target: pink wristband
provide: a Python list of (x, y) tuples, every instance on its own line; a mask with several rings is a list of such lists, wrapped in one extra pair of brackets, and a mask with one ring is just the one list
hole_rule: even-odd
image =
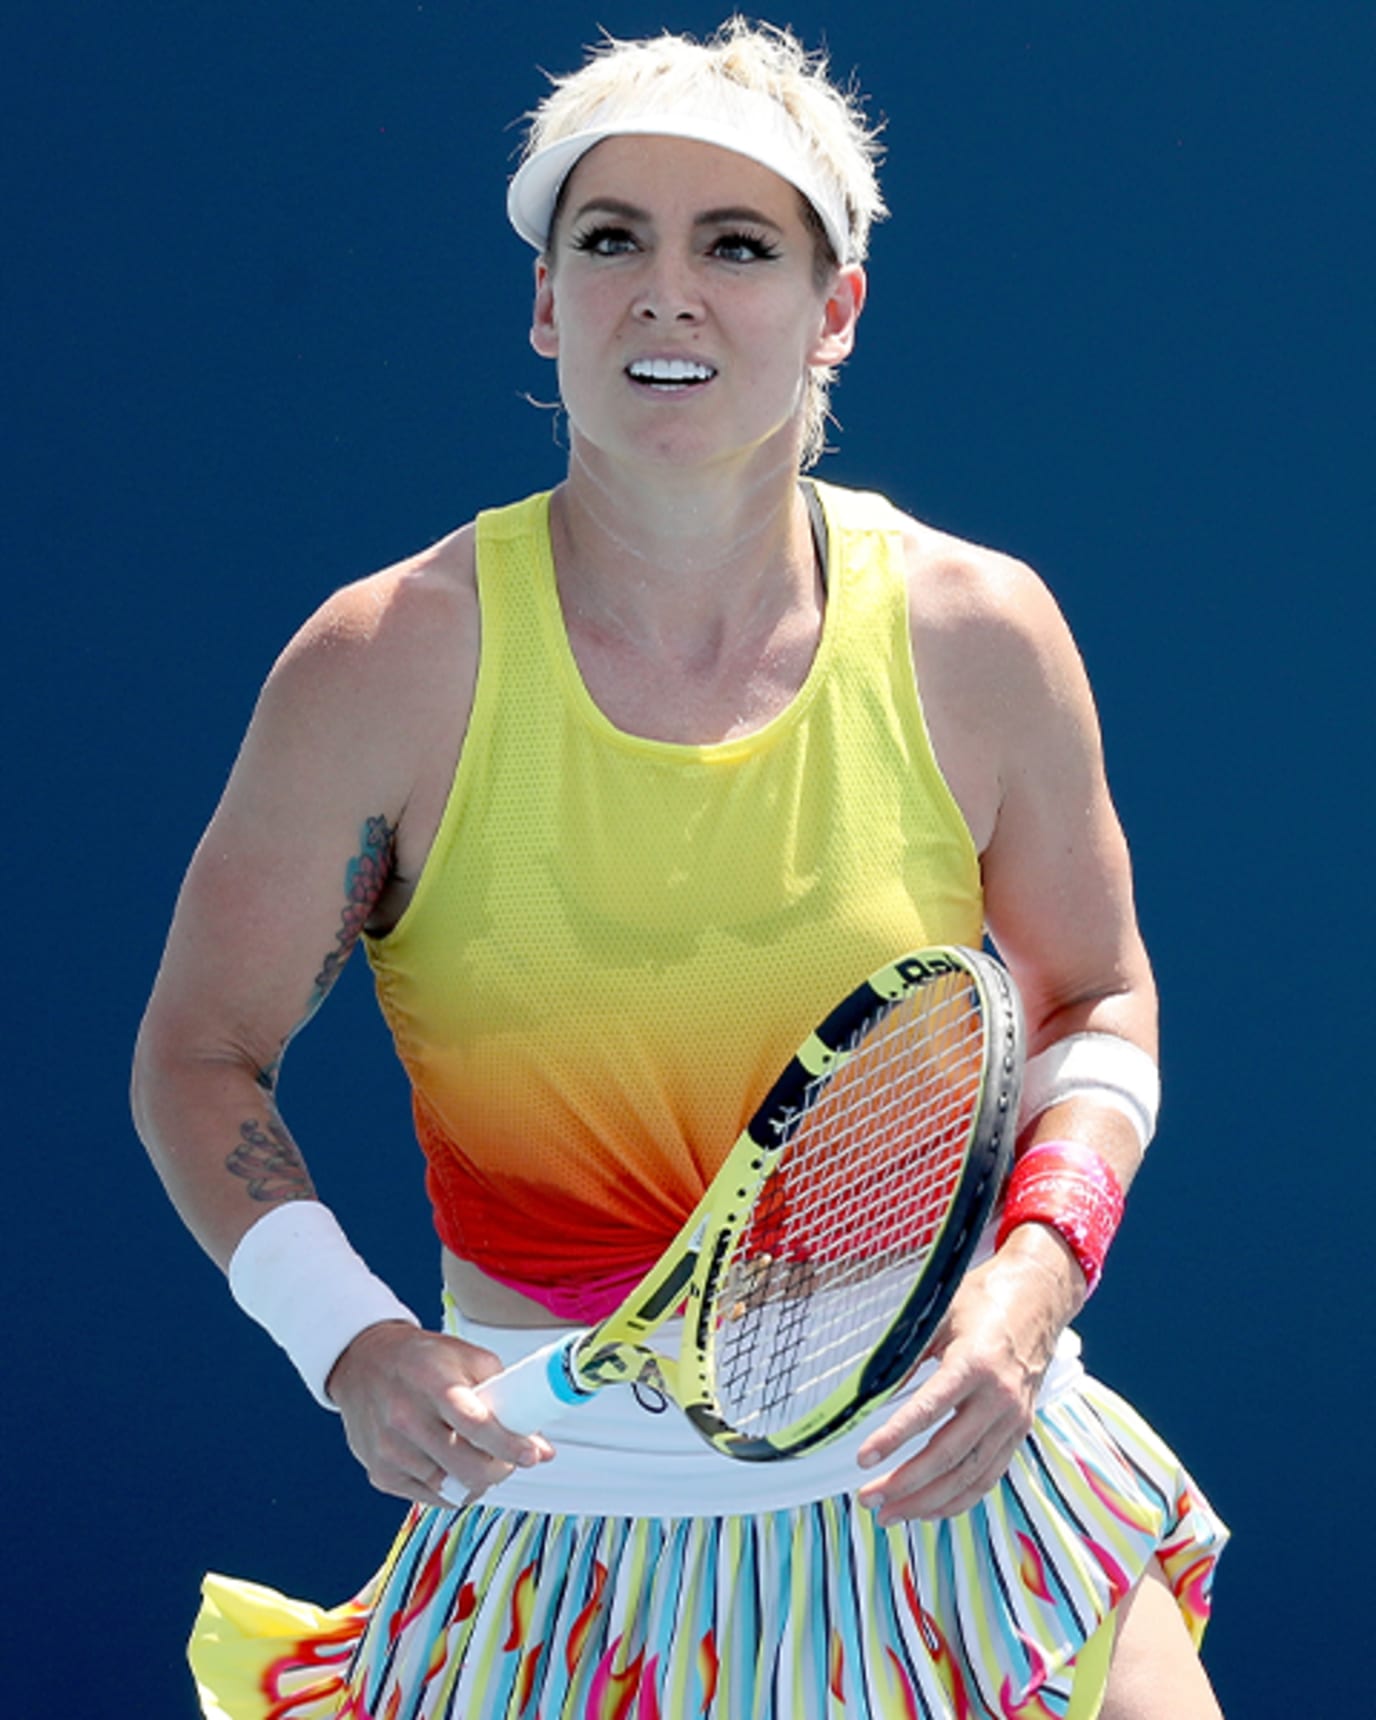
[(1125, 1202), (1122, 1187), (1112, 1168), (1097, 1151), (1072, 1141), (1039, 1142), (1019, 1159), (1010, 1178), (996, 1244), (1001, 1247), (1013, 1229), (1026, 1222), (1041, 1222), (1056, 1231), (1074, 1254), (1092, 1293), (1099, 1281), (1108, 1249), (1122, 1217)]

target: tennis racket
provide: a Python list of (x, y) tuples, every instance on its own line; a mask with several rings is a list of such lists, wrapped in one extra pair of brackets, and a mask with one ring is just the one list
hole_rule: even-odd
[[(996, 960), (965, 948), (937, 947), (911, 953), (876, 972), (828, 1015), (783, 1071), (672, 1245), (618, 1310), (592, 1327), (565, 1334), (478, 1388), (502, 1422), (516, 1432), (544, 1431), (609, 1384), (643, 1382), (664, 1391), (714, 1449), (736, 1459), (773, 1460), (800, 1454), (837, 1437), (900, 1385), (924, 1350), (957, 1287), (1001, 1186), (1014, 1142), (1024, 1051), (1022, 1016), (1012, 980)], [(658, 1352), (648, 1340), (680, 1308), (685, 1315), (678, 1356)]]

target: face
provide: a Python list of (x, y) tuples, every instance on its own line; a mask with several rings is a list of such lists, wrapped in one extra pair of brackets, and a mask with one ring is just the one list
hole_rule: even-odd
[(858, 265), (833, 271), (819, 286), (813, 237), (793, 186), (757, 162), (715, 146), (683, 139), (638, 136), (607, 139), (582, 158), (568, 180), (548, 256), (538, 264), (532, 344), (559, 364), (560, 389), (573, 434), (589, 449), (636, 462), (692, 463), (739, 456), (797, 439), (809, 367), (836, 364), (849, 353), (864, 294), (864, 276)]

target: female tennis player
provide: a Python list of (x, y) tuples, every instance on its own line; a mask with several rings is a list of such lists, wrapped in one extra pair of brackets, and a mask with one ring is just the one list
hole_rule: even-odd
[[(1191, 1720), (1219, 1713), (1195, 1651), (1224, 1530), (1173, 1454), (1129, 1407), (1084, 1371), (1068, 1324), (1093, 1286), (1156, 1116), (1154, 992), (1083, 667), (1051, 597), (1028, 568), (920, 524), (881, 498), (803, 478), (819, 453), (830, 375), (851, 351), (866, 295), (866, 235), (881, 210), (873, 139), (856, 104), (787, 33), (734, 21), (710, 41), (608, 42), (540, 105), (508, 205), (536, 253), (531, 341), (555, 365), (568, 428), (568, 475), (553, 492), (484, 513), (421, 555), (335, 594), (289, 645), (268, 679), (226, 792), (188, 873), (136, 1055), (135, 1108), (142, 1135), (184, 1219), (328, 1408), (375, 1486), (412, 1503), (391, 1555), (354, 1601), (324, 1612), (239, 1580), (208, 1578), (191, 1654), (205, 1715), (236, 1720), (641, 1717), (979, 1716)], [(1029, 1039), (1019, 1155), (997, 1215), (920, 1368), (872, 1419), (820, 1450), (768, 1465), (720, 1456), (652, 1391), (613, 1386), (545, 1434), (504, 1428), (476, 1387), (553, 1335), (612, 1311), (671, 1243), (782, 1064), (839, 997), (902, 952), (936, 944), (978, 946), (988, 932), (1020, 987)], [(443, 1253), (444, 1331), (427, 1331), (364, 1266), (323, 1204), (273, 1099), (280, 1057), (362, 936), (407, 1074)]]

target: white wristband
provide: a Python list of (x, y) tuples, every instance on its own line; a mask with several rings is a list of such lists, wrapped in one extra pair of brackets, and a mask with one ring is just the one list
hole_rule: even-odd
[(272, 1209), (242, 1237), (228, 1265), (230, 1291), (241, 1308), (268, 1331), (286, 1353), (319, 1403), (329, 1409), (336, 1408), (325, 1392), (325, 1383), (336, 1360), (360, 1332), (380, 1322), (401, 1321), (419, 1327), (419, 1319), (374, 1275), (351, 1246), (330, 1209), (317, 1201), (290, 1201)]
[(1085, 1098), (1108, 1106), (1127, 1118), (1133, 1126), (1144, 1152), (1154, 1134), (1160, 1101), (1160, 1079), (1156, 1061), (1138, 1046), (1114, 1034), (1086, 1032), (1068, 1036), (1028, 1060), (1025, 1070), (1020, 1119), (1024, 1125), (1054, 1105), (1072, 1098)]

